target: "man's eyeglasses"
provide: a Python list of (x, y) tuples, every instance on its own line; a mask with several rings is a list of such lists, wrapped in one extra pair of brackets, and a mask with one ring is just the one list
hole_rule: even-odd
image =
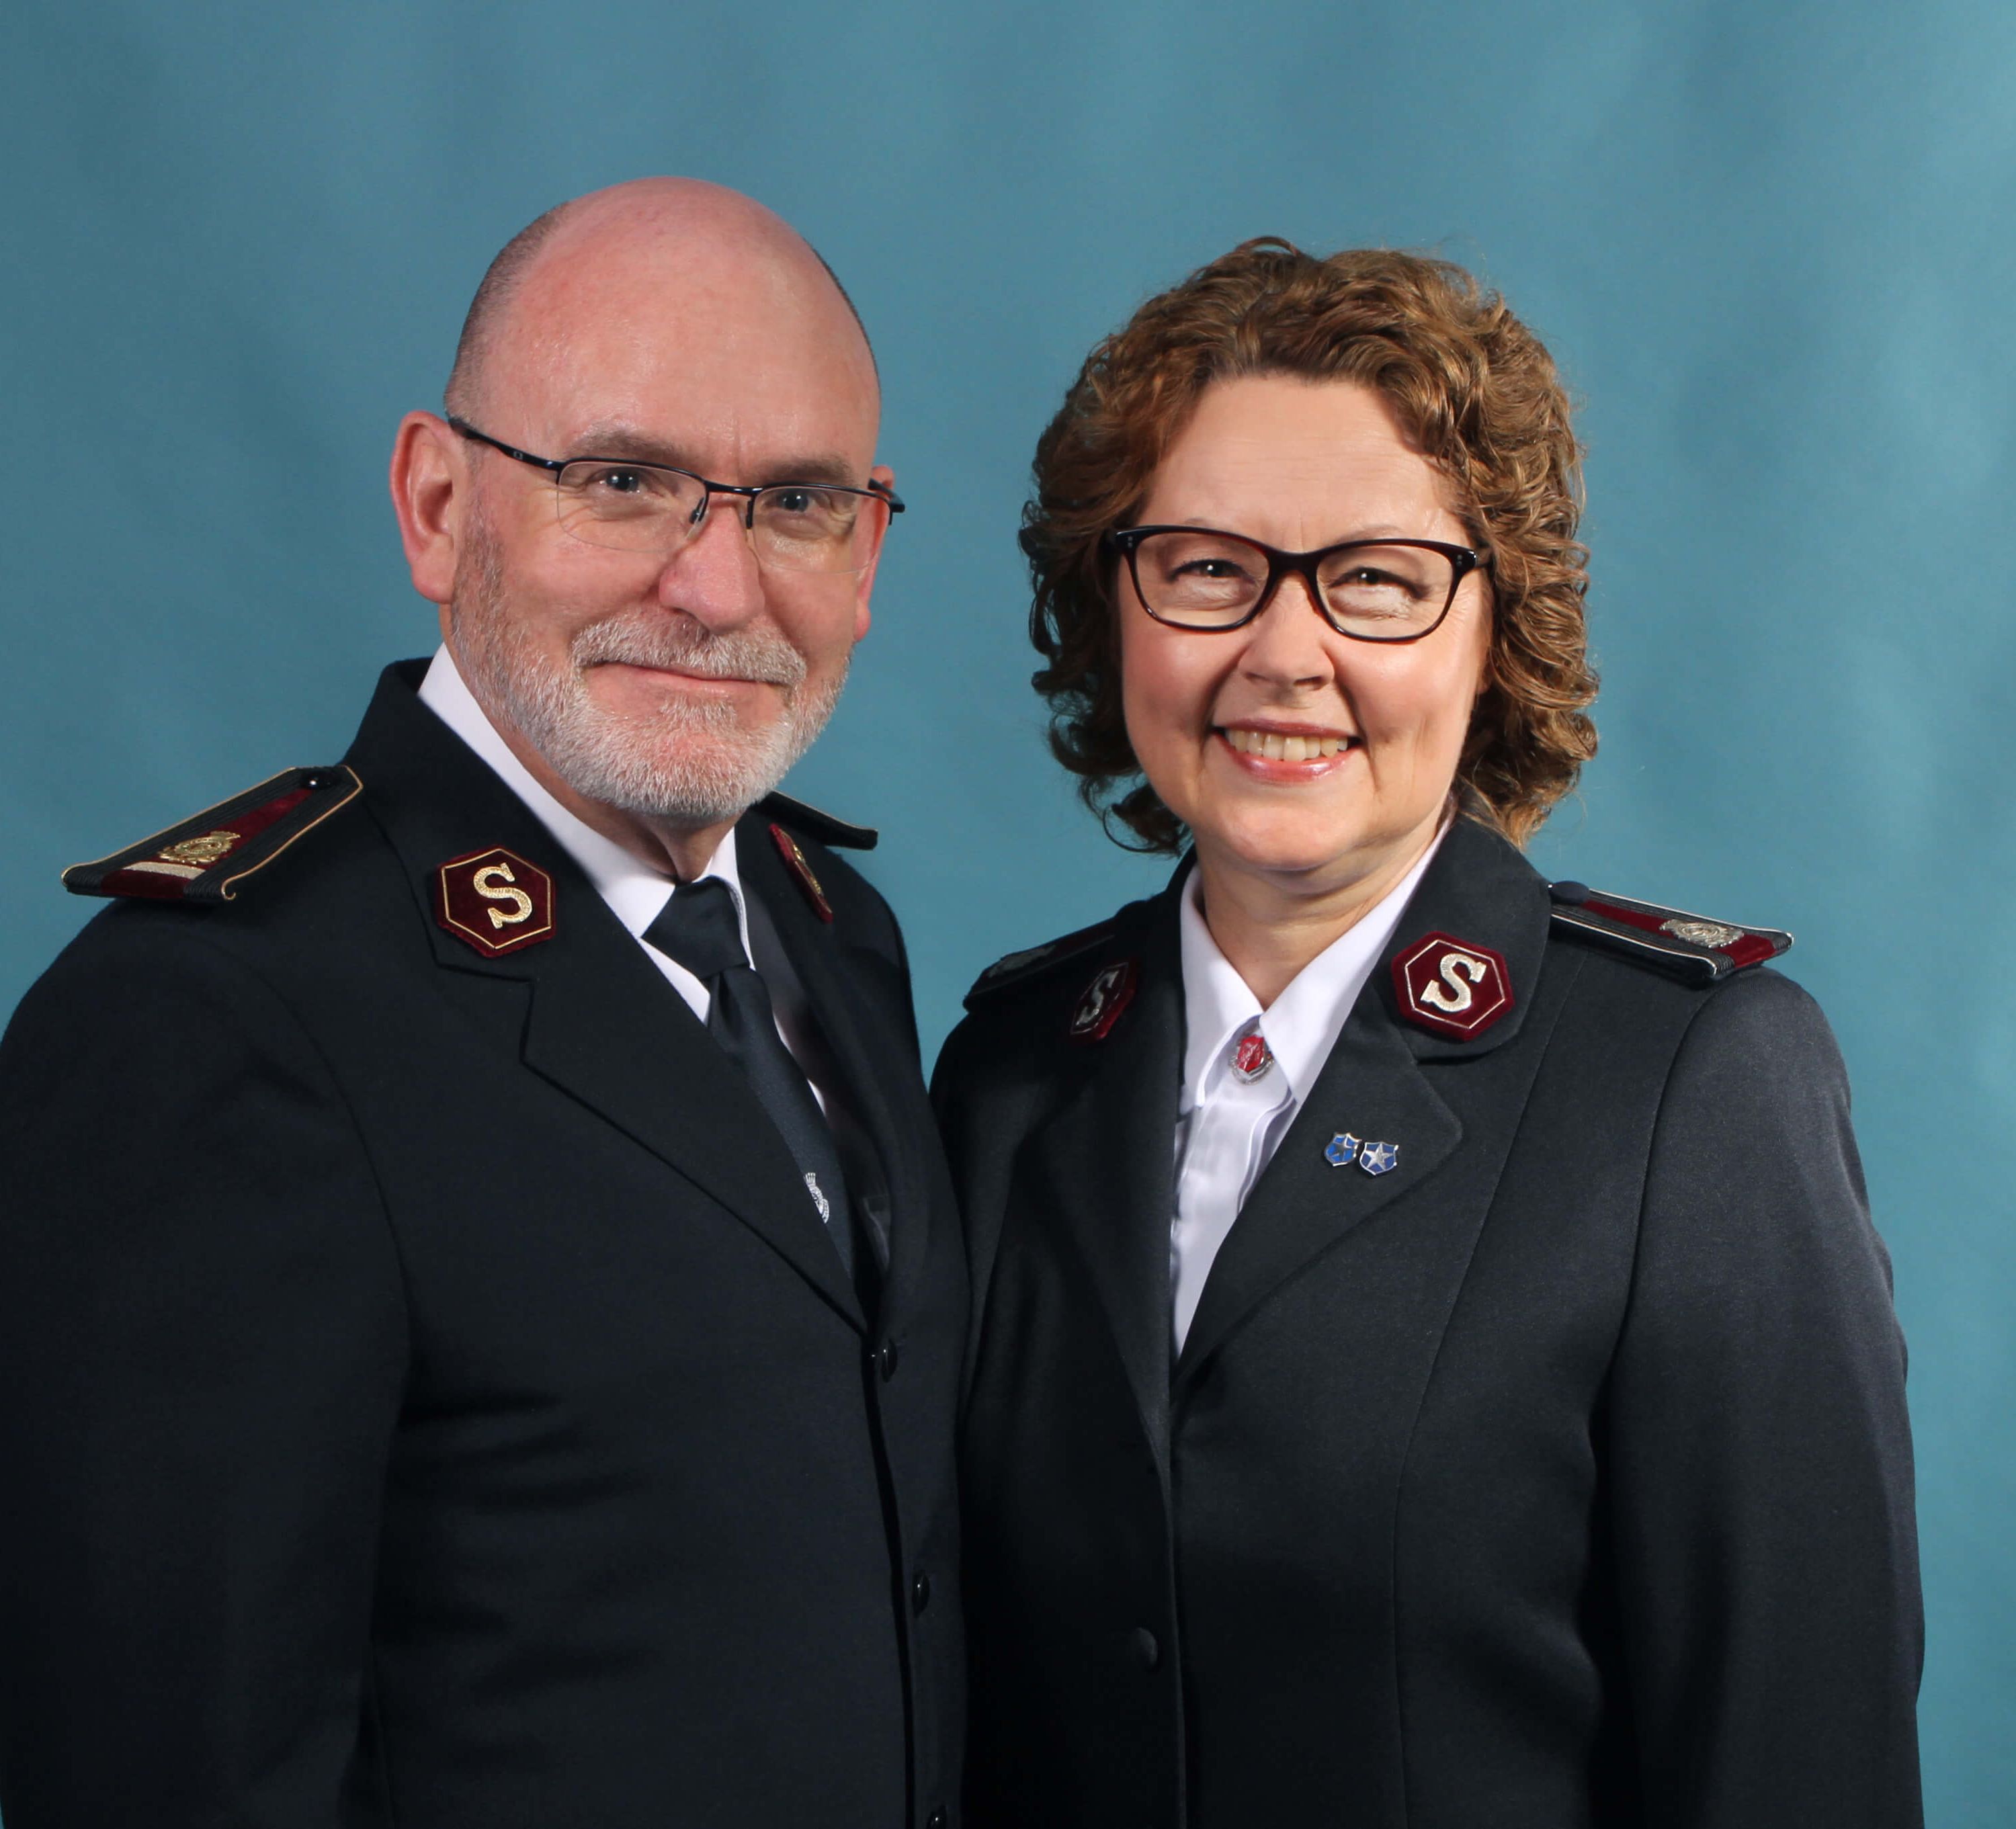
[(552, 473), (559, 524), (572, 536), (591, 545), (620, 550), (669, 553), (697, 534), (715, 495), (740, 498), (744, 527), (756, 560), (763, 568), (794, 572), (857, 573), (872, 563), (891, 516), (903, 511), (904, 503), (885, 487), (788, 482), (760, 486), (725, 484), (672, 466), (609, 458), (584, 457), (560, 460), (537, 456), (503, 443), (451, 414), (446, 421), (458, 434), (523, 463)]
[(1485, 563), (1478, 552), (1442, 542), (1400, 538), (1352, 541), (1307, 553), (1287, 553), (1239, 535), (1187, 526), (1143, 526), (1109, 533), (1105, 543), (1125, 557), (1137, 596), (1150, 617), (1172, 626), (1202, 632), (1223, 632), (1246, 625), (1262, 613), (1284, 575), (1302, 577), (1319, 612), (1336, 631), (1353, 639), (1384, 643), (1412, 643), (1432, 632), (1444, 621), (1461, 581)]

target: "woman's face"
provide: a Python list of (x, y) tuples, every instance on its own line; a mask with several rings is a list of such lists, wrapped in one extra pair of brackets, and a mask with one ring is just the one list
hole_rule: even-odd
[[(1420, 641), (1388, 646), (1348, 639), (1330, 627), (1298, 575), (1284, 578), (1262, 615), (1240, 629), (1212, 633), (1164, 625), (1143, 611), (1123, 560), (1117, 578), (1124, 715), (1133, 751), (1160, 798), (1191, 828), (1207, 883), (1227, 872), (1265, 878), (1301, 895), (1384, 886), (1402, 876), (1433, 837), (1445, 804), (1483, 675), (1489, 639), (1489, 587), (1476, 572), (1464, 578), (1442, 625)], [(1157, 469), (1139, 520), (1143, 524), (1199, 524), (1294, 552), (1381, 535), (1471, 544), (1440, 475), (1409, 445), (1382, 396), (1355, 383), (1263, 376), (1213, 383)], [(1298, 761), (1251, 751), (1293, 747), (1298, 737), (1309, 753)]]

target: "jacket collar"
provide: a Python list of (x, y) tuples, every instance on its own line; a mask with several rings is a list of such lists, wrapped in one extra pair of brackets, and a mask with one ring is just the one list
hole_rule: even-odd
[(1101, 946), (1071, 964), (1073, 984), (1093, 985), (1115, 967), (1131, 971), (1132, 998), (1103, 1038), (1075, 1042), (1058, 1026), (1064, 1102), (1038, 1144), (1072, 1243), (1085, 1266), (1118, 1346), (1149, 1442), (1165, 1467), (1171, 1362), (1170, 1222), (1173, 1197), (1173, 1154), (1184, 1033), (1177, 898), (1189, 868), (1187, 859), (1161, 895), (1122, 910)]
[[(1316, 1256), (1425, 1183), (1448, 1161), (1471, 1129), (1481, 1082), (1450, 1068), (1501, 1050), (1519, 1037), (1536, 1007), (1549, 924), (1549, 901), (1543, 881), (1506, 839), (1465, 817), (1449, 833), (1348, 1017), (1309, 1095), (1249, 1196), (1213, 1264), (1175, 1370), (1178, 1389), (1258, 1305)], [(1503, 1015), (1466, 1039), (1441, 1034), (1412, 1020), (1396, 988), (1393, 966), (1435, 934), (1501, 957), (1512, 999)], [(1367, 1172), (1386, 1154), (1366, 1155), (1368, 1145), (1390, 1146), (1393, 1165), (1378, 1174)]]
[[(1495, 1053), (1521, 1035), (1535, 1008), (1550, 906), (1543, 881), (1507, 840), (1471, 819), (1459, 818), (1424, 874), (1288, 1132), (1215, 1259), (1172, 1377), (1178, 1395), (1226, 1336), (1304, 1264), (1434, 1175), (1463, 1140), (1470, 1093), (1448, 1066)], [(1039, 1143), (1052, 1183), (1075, 1216), (1068, 1230), (1098, 1292), (1154, 1452), (1165, 1456), (1172, 1385), (1169, 1251), (1174, 1193), (1174, 1142), (1185, 1032), (1177, 902), (1190, 867), (1187, 859), (1160, 895), (1121, 911), (1101, 948), (1073, 967), (1089, 982), (1104, 968), (1132, 960), (1136, 985), (1131, 1003), (1104, 1037), (1064, 1057), (1058, 1112)], [(1437, 932), (1503, 958), (1513, 1003), (1501, 1018), (1465, 1040), (1406, 1021), (1394, 985), (1393, 963)], [(1324, 1150), (1339, 1135), (1397, 1147), (1398, 1165), (1381, 1176), (1330, 1163)]]
[[(1552, 905), (1544, 880), (1508, 840), (1471, 816), (1460, 815), (1430, 865), (1368, 985), (1389, 1017), (1400, 1024), (1415, 1059), (1425, 1061), (1473, 1058), (1503, 1046), (1518, 1035), (1528, 1019), (1546, 947)], [(1503, 1016), (1466, 1040), (1442, 1034), (1406, 1019), (1396, 992), (1393, 966), (1435, 933), (1496, 952), (1503, 960), (1513, 1001)]]
[[(362, 781), (369, 807), (404, 866), (437, 965), (450, 972), (530, 988), (520, 1050), (524, 1064), (680, 1172), (764, 1238), (859, 1330), (866, 1327), (860, 1303), (796, 1173), (754, 1095), (722, 1071), (718, 1046), (616, 918), (566, 849), (486, 764), (417, 699), (424, 661), (388, 667), (346, 760)], [(488, 956), (443, 929), (436, 919), (444, 864), (498, 847), (543, 870), (553, 882), (552, 936), (502, 956)], [(807, 979), (808, 992), (826, 1021), (833, 988)], [(844, 1015), (830, 1023), (837, 1040), (851, 1025)]]

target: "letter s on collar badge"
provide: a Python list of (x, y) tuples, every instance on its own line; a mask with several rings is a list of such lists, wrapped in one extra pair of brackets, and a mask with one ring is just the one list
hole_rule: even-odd
[(1442, 932), (1431, 932), (1395, 958), (1392, 966), (1394, 987), (1402, 1014), (1420, 1028), (1462, 1041), (1481, 1034), (1514, 1007), (1514, 999), (1505, 959), (1492, 948), (1461, 941)]
[(556, 931), (553, 886), (545, 871), (499, 846), (445, 862), (438, 871), (437, 924), (486, 956), (501, 956), (551, 938)]
[(1130, 958), (1106, 966), (1094, 977), (1082, 993), (1068, 1025), (1068, 1035), (1075, 1042), (1090, 1043), (1104, 1040), (1134, 998), (1139, 977), (1137, 961)]

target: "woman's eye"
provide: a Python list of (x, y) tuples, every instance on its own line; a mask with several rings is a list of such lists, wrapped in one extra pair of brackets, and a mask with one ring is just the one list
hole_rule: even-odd
[(1370, 566), (1355, 567), (1344, 574), (1339, 581), (1345, 588), (1356, 589), (1399, 591), (1411, 596), (1420, 594), (1415, 581)]

